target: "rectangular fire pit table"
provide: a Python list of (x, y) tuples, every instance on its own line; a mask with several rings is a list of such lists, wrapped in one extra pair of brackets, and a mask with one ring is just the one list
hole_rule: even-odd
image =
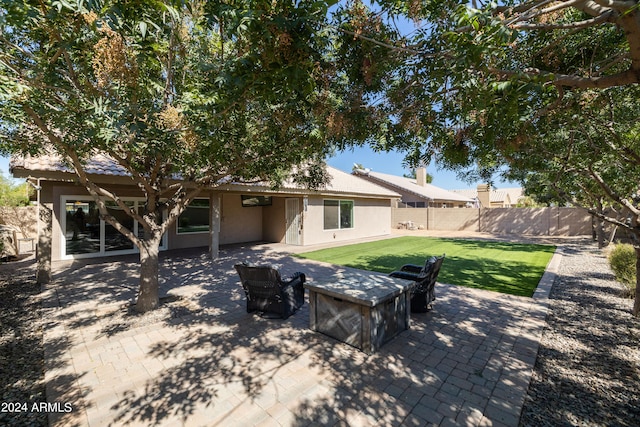
[(354, 272), (345, 272), (326, 279), (305, 283), (304, 287), (309, 290), (310, 315), (310, 329), (325, 334), (355, 347), (368, 354), (375, 352), (385, 343), (401, 332), (409, 328), (410, 316), (410, 290), (413, 282), (382, 275)]

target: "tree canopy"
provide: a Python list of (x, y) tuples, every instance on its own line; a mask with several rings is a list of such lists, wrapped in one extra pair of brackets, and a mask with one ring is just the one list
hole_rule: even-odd
[[(161, 238), (184, 209), (205, 188), (213, 188), (221, 182), (268, 182), (276, 186), (296, 169), (295, 179), (308, 186), (320, 185), (326, 177), (312, 166), (321, 164), (329, 149), (330, 113), (339, 100), (332, 95), (334, 65), (326, 58), (330, 44), (325, 25), (330, 2), (284, 2), (237, 0), (221, 2), (168, 0), (127, 2), (119, 0), (86, 1), (82, 0), (28, 1), (0, 0), (0, 142), (3, 152), (40, 154), (51, 152), (61, 155), (77, 174), (77, 179), (95, 199), (103, 219), (129, 238), (141, 252), (141, 290), (137, 306), (142, 312), (157, 307), (157, 250)], [(127, 171), (145, 199), (143, 212), (132, 209), (113, 188), (100, 185), (84, 170), (88, 160), (97, 153), (106, 155)], [(113, 201), (140, 225), (145, 234), (137, 235), (108, 213), (107, 201)]]
[[(351, 2), (341, 30), (352, 35), (351, 49), (365, 59), (359, 61), (362, 85), (376, 89), (377, 84), (382, 86), (373, 103), (390, 118), (385, 128), (378, 128), (383, 149), (406, 151), (408, 164), (415, 165), (435, 159), (442, 166), (456, 170), (470, 179), (491, 181), (497, 173), (520, 181), (539, 197), (585, 207), (596, 216), (626, 229), (640, 242), (639, 206), (638, 201), (640, 142), (637, 124), (640, 75), (640, 6), (637, 1), (582, 0), (561, 2), (540, 0), (494, 2), (438, 0), (427, 2), (399, 0), (380, 0), (375, 8), (366, 8), (362, 2)], [(640, 298), (636, 298), (634, 313), (640, 315)], [(640, 282), (640, 250), (637, 276)]]
[[(489, 179), (498, 168), (494, 148), (517, 149), (517, 143), (531, 134), (529, 125), (554, 108), (561, 108), (565, 95), (571, 91), (625, 86), (640, 83), (640, 19), (637, 2), (584, 0), (567, 2), (529, 1), (486, 2), (382, 0), (370, 9), (361, 2), (355, 1), (346, 6), (341, 29), (355, 41), (344, 40), (352, 51), (349, 58), (358, 70), (362, 85), (374, 93), (373, 103), (392, 119), (380, 130), (380, 136), (376, 142), (383, 149), (398, 149), (406, 152), (408, 163), (414, 165), (436, 158), (441, 165), (461, 169), (475, 169), (478, 178)], [(384, 93), (377, 91), (383, 85)]]
[(0, 170), (0, 206), (12, 206), (10, 207), (27, 206), (29, 203), (29, 197), (32, 190), (27, 183), (15, 183), (9, 178), (7, 178)]

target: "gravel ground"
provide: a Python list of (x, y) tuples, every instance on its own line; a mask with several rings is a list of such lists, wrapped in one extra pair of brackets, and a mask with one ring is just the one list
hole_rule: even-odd
[[(520, 422), (520, 426), (637, 426), (640, 418), (640, 321), (630, 315), (632, 300), (620, 297), (621, 286), (614, 281), (606, 260), (599, 250), (592, 247), (569, 246), (565, 251), (562, 264), (551, 295), (548, 318), (532, 379)], [(0, 386), (3, 404), (45, 402), (41, 317), (39, 287), (34, 281), (33, 263), (28, 261), (0, 265)], [(0, 425), (17, 426), (47, 426), (46, 414), (35, 412), (0, 412)], [(175, 301), (162, 317), (174, 317), (191, 312), (185, 301)], [(118, 329), (128, 326), (121, 313), (116, 313), (108, 326)]]
[(42, 326), (42, 312), (40, 295), (40, 287), (34, 280), (33, 262), (28, 260), (0, 264), (0, 389), (2, 396), (0, 403), (0, 426), (47, 426), (47, 413), (32, 411), (34, 403), (46, 402), (44, 378), (44, 360)]
[(527, 398), (521, 415), (520, 426), (639, 426), (640, 421), (640, 321), (631, 316), (632, 300), (621, 296), (622, 286), (616, 282), (604, 255), (596, 247), (581, 247), (574, 246), (566, 249), (551, 295), (547, 320)]

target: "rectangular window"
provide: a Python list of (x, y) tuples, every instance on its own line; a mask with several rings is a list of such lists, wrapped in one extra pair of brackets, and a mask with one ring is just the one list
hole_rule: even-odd
[(273, 205), (272, 204), (272, 196), (249, 196), (241, 195), (241, 202), (243, 207), (269, 206)]
[(197, 199), (192, 202), (178, 218), (178, 223), (177, 234), (195, 233), (200, 233), (209, 232), (210, 228), (209, 226), (210, 222), (210, 212), (209, 199)]
[(354, 202), (349, 200), (324, 200), (324, 230), (343, 229), (348, 229), (353, 228), (353, 218)]

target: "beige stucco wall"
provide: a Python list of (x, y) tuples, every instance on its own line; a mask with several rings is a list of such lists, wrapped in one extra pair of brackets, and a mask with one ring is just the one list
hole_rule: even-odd
[(228, 244), (244, 242), (262, 241), (263, 207), (242, 207), (241, 202), (241, 196), (236, 194), (234, 195), (224, 194), (222, 198), (222, 206), (220, 232), (220, 244)]
[[(324, 197), (309, 197), (307, 210), (303, 212), (303, 244), (308, 245), (338, 241), (343, 241), (367, 237), (386, 235), (390, 233), (391, 216), (390, 199), (369, 199)], [(341, 200), (354, 200), (354, 227), (350, 229), (332, 230), (324, 230), (324, 199)]]
[(413, 222), (417, 226), (428, 230), (429, 218), (429, 213), (434, 209), (418, 208), (394, 208), (392, 211), (392, 227), (396, 228), (400, 227), (400, 223)]
[(262, 208), (263, 232), (263, 239), (268, 242), (284, 243), (286, 231), (285, 208), (285, 198), (281, 197), (272, 197), (272, 206), (266, 206)]
[[(390, 233), (391, 223), (391, 201), (387, 199), (343, 198), (354, 201), (354, 225), (353, 229), (333, 230), (323, 230), (324, 214), (323, 197), (311, 196), (308, 200), (307, 210), (304, 209), (304, 197), (299, 197), (302, 220), (303, 233), (300, 243), (306, 245), (336, 241), (342, 241), (372, 236), (386, 235)], [(286, 230), (285, 215), (285, 206), (286, 196), (273, 196), (273, 205), (258, 207), (242, 207), (240, 194), (219, 193), (221, 198), (221, 219), (219, 241), (222, 245), (235, 243), (259, 241), (284, 242)], [(84, 188), (72, 183), (50, 182), (42, 181), (43, 189), (41, 195), (42, 204), (52, 207), (53, 214), (52, 229), (52, 260), (60, 260), (63, 252), (64, 236), (61, 217), (62, 197), (91, 200)], [(172, 226), (167, 235), (167, 249), (173, 249), (204, 246), (209, 246), (210, 233), (177, 234), (177, 226)], [(133, 187), (123, 186), (111, 186), (120, 197), (141, 198), (142, 194)], [(209, 193), (203, 193), (201, 197), (209, 197)], [(333, 199), (341, 199), (336, 197), (326, 197)]]
[[(256, 207), (244, 208), (241, 204), (241, 196), (237, 194), (221, 194), (221, 210), (219, 244), (223, 245), (244, 242), (262, 241), (262, 207)], [(177, 234), (177, 225), (172, 227), (168, 235), (168, 249), (174, 249), (209, 246), (210, 242), (209, 232), (182, 234)]]

